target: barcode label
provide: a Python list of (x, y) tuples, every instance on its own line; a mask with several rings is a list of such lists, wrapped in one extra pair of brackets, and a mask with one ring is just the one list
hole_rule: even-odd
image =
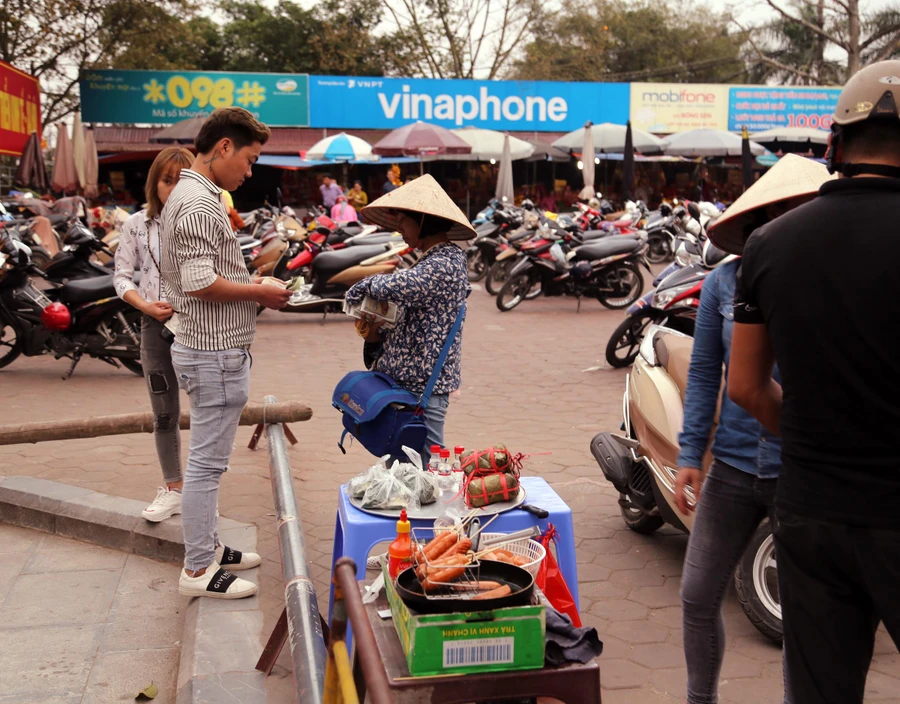
[(443, 643), (443, 667), (448, 668), (487, 664), (512, 663), (514, 659), (514, 638), (494, 638), (472, 641), (448, 641)]

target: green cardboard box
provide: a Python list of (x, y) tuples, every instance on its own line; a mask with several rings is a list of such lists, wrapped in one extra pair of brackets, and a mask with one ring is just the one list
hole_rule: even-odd
[(513, 607), (481, 612), (423, 615), (411, 611), (400, 598), (389, 576), (386, 561), (383, 567), (386, 594), (390, 604), (394, 624), (404, 652), (410, 673), (415, 676), (457, 674), (542, 668), (544, 664), (544, 646), (546, 622), (545, 606), (541, 605)]

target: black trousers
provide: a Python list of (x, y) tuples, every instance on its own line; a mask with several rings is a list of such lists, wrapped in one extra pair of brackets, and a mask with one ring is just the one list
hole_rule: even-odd
[(794, 704), (863, 704), (866, 676), (873, 653), (875, 634), (879, 622), (883, 621), (895, 644), (900, 645), (900, 529), (868, 528), (815, 520), (778, 509), (775, 533), (779, 588), (783, 614), (786, 658)]

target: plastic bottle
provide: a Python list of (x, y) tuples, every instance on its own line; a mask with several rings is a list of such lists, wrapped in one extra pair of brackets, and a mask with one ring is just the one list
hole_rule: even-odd
[(455, 484), (449, 459), (450, 454), (448, 449), (440, 449), (440, 458), (438, 466), (438, 484), (441, 490), (442, 500), (446, 501), (455, 493), (454, 488)]
[(454, 455), (452, 465), (452, 470), (457, 487), (461, 486), (463, 482), (463, 471), (461, 465), (461, 456), (465, 449), (463, 446), (454, 446)]
[(428, 464), (428, 470), (436, 474), (438, 473), (440, 458), (440, 453), (441, 447), (438, 445), (431, 445), (430, 450), (430, 456)]
[(407, 511), (403, 509), (397, 522), (397, 536), (388, 548), (389, 566), (389, 574), (392, 579), (396, 579), (399, 573), (412, 566), (412, 546), (410, 534), (411, 526), (407, 516)]

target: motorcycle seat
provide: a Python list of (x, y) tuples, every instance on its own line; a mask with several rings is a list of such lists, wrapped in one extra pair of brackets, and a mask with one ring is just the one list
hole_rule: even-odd
[(249, 244), (253, 243), (257, 241), (255, 237), (250, 235), (238, 235), (237, 238), (239, 245), (243, 246)]
[(663, 367), (679, 389), (682, 400), (684, 403), (688, 379), (688, 373), (693, 345), (693, 339), (674, 335), (656, 333), (653, 343), (654, 349), (659, 365)]
[(323, 252), (316, 256), (312, 263), (313, 275), (318, 278), (323, 278), (327, 281), (336, 274), (352, 266), (359, 265), (361, 262), (390, 250), (391, 246), (386, 244), (378, 245), (361, 245), (334, 251)]
[(112, 275), (73, 280), (63, 285), (60, 290), (60, 300), (67, 303), (85, 303), (105, 298), (114, 298), (116, 294)]
[(595, 242), (593, 241), (576, 249), (575, 260), (583, 260), (592, 261), (601, 259), (618, 254), (629, 253), (635, 250), (641, 245), (641, 241), (637, 237), (619, 236), (611, 236)]
[(602, 230), (588, 230), (583, 232), (580, 236), (582, 240), (586, 242), (603, 238), (608, 236), (609, 232)]
[(344, 244), (347, 246), (365, 246), (378, 244), (395, 243), (399, 243), (403, 242), (402, 237), (388, 233), (383, 234), (371, 235), (361, 235), (352, 237), (346, 240)]

